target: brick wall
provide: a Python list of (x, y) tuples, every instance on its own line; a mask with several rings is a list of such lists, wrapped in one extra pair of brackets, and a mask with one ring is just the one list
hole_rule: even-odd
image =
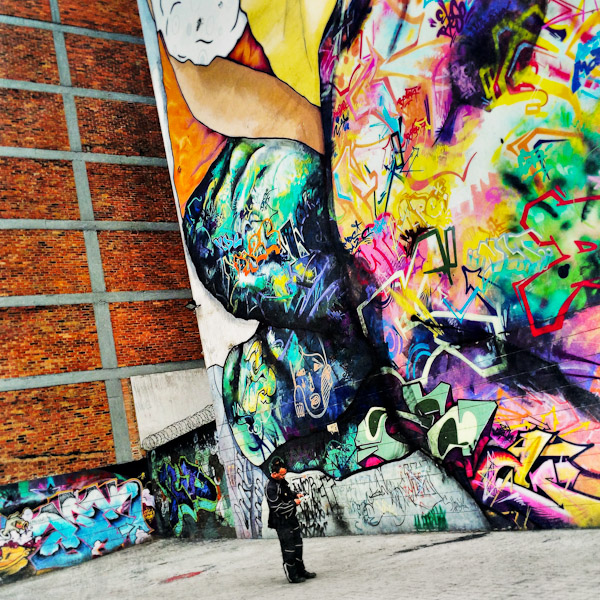
[(4, 378), (100, 369), (101, 365), (93, 307), (89, 305), (2, 308), (2, 352), (0, 352), (0, 376)]
[[(142, 290), (183, 289), (189, 285), (185, 268), (184, 253), (179, 232), (161, 232), (108, 231), (99, 233), (99, 240), (103, 261), (107, 291)], [(124, 261), (129, 265), (128, 269), (123, 268)]]
[(96, 89), (109, 89), (113, 91), (152, 96), (152, 88), (145, 50), (144, 46), (114, 40), (96, 39), (81, 35), (66, 34), (65, 41), (73, 85)]
[(51, 20), (50, 0), (1, 0), (0, 5), (0, 14), (4, 14), (12, 16), (30, 19), (35, 19), (48, 21)]
[(21, 295), (75, 293), (91, 291), (85, 251), (83, 231), (36, 231), (9, 230), (0, 232), (0, 247), (4, 248), (0, 261), (0, 295)]
[(62, 23), (111, 32), (127, 34), (141, 37), (141, 27), (137, 7), (137, 3), (133, 0), (89, 0), (85, 2), (78, 0), (58, 0)]
[(13, 158), (0, 158), (0, 212), (0, 218), (9, 219), (27, 218), (34, 219), (79, 219), (76, 188), (72, 166), (68, 161), (59, 161)]
[(18, 89), (0, 89), (0, 145), (8, 146), (58, 150), (69, 150), (69, 142), (62, 98), (58, 94), (38, 92)]
[(84, 151), (129, 155), (164, 157), (164, 151), (158, 118), (155, 107), (119, 101), (81, 97), (75, 100), (77, 110), (82, 144)]
[(54, 473), (72, 472), (84, 464), (87, 469), (115, 463), (115, 458), (109, 409), (103, 382), (88, 383), (9, 392), (3, 393), (3, 424), (0, 430), (0, 480), (4, 482), (36, 478), (41, 472)]
[(114, 330), (116, 347), (119, 366), (143, 364), (153, 360), (164, 362), (186, 361), (200, 358), (202, 354), (199, 337), (194, 329), (196, 321), (194, 312), (181, 310), (181, 301), (177, 300), (166, 301), (119, 303), (112, 304), (110, 308)]
[[(4, 57), (0, 65), (0, 77), (4, 78), (40, 82), (38, 83), (59, 84), (58, 68), (54, 46), (52, 32), (28, 27), (17, 28), (4, 24), (0, 24), (0, 56)], [(31, 48), (35, 48), (35, 52), (31, 52)]]
[[(0, 77), (6, 81), (0, 89), (0, 255), (0, 398), (3, 426), (0, 430), (0, 485), (142, 458), (129, 375), (139, 367), (147, 374), (197, 366), (202, 353), (194, 314), (184, 308), (190, 293), (174, 203), (135, 0), (57, 0), (55, 15), (48, 0), (0, 0)], [(121, 403), (127, 421), (111, 420), (111, 411)]]
[(129, 434), (131, 442), (132, 456), (133, 460), (141, 459), (145, 454), (140, 445), (140, 437), (136, 417), (133, 393), (132, 392), (131, 381), (128, 379), (123, 379), (121, 383), (124, 401), (125, 410)]
[(167, 169), (157, 167), (92, 163), (87, 166), (88, 179), (96, 218), (106, 220), (132, 220), (153, 222), (177, 221), (172, 192)]

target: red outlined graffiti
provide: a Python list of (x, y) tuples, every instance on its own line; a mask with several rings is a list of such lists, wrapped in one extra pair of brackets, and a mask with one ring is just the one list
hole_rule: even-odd
[[(591, 196), (568, 200), (559, 186), (536, 199), (527, 203), (524, 209), (520, 224), (525, 230), (530, 229), (529, 234), (532, 240), (540, 247), (554, 248), (560, 256), (554, 260), (543, 270), (513, 284), (513, 288), (526, 314), (533, 335), (537, 336), (562, 329), (566, 315), (576, 296), (585, 288), (600, 288), (600, 277), (592, 278), (583, 278), (570, 284), (571, 291), (562, 302), (554, 315), (543, 316), (541, 320), (535, 313), (531, 305), (532, 295), (531, 287), (536, 281), (541, 283), (541, 278), (556, 275), (560, 278), (565, 278), (572, 271), (581, 255), (597, 250), (598, 246), (597, 242), (574, 239), (567, 235), (565, 240), (557, 241), (554, 233), (550, 233), (549, 239), (543, 240), (532, 228), (540, 225), (532, 217), (532, 211), (538, 208), (547, 208), (549, 200), (553, 200), (556, 208), (579, 204), (583, 207), (583, 203), (592, 202), (600, 200), (600, 196)], [(544, 218), (551, 215), (546, 211), (537, 216)], [(545, 324), (540, 324), (540, 320), (551, 321)]]

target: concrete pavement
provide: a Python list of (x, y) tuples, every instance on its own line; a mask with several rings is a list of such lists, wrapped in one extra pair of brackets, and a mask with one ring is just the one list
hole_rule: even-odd
[(93, 600), (239, 599), (243, 600), (334, 599), (354, 600), (393, 599), (503, 600), (537, 598), (544, 599), (587, 600), (597, 597), (600, 580), (600, 530), (557, 530), (532, 532), (440, 533), (305, 539), (305, 561), (308, 568), (318, 572), (318, 578), (292, 586), (284, 580), (278, 540), (225, 540), (194, 542), (167, 539), (129, 548), (75, 567), (48, 573), (0, 587), (0, 600), (64, 599)]

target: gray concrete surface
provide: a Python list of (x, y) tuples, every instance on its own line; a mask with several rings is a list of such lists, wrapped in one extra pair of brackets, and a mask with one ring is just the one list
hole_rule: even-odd
[(298, 585), (288, 584), (284, 579), (277, 540), (225, 540), (202, 542), (160, 540), (123, 550), (72, 568), (51, 572), (0, 587), (0, 599), (12, 600), (65, 599), (88, 600), (129, 600), (206, 599), (267, 600), (323, 599), (368, 600), (376, 598), (417, 600), (421, 599), (494, 600), (538, 598), (542, 599), (587, 600), (598, 597), (600, 580), (600, 530), (566, 530), (534, 532), (449, 533), (323, 538), (305, 540), (306, 566), (318, 572), (318, 578)]

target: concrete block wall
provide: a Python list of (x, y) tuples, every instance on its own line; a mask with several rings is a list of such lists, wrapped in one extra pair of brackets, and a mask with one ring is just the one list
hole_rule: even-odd
[(130, 376), (202, 367), (203, 361), (195, 314), (184, 308), (191, 295), (136, 2), (127, 0), (78, 2), (69, 0), (0, 0), (0, 331), (0, 485), (130, 461), (142, 457)]
[(246, 0), (222, 4), (164, 1), (138, 0), (153, 82), (187, 248), (196, 272), (192, 282), (214, 395), (221, 461), (238, 477), (231, 500), (239, 536), (264, 535), (261, 489), (273, 455), (287, 460), (294, 486), (313, 490), (303, 523), (307, 533), (360, 532), (500, 527), (525, 528), (600, 526), (600, 405), (598, 379), (600, 163), (597, 158), (600, 86), (596, 59), (600, 45), (599, 8), (592, 2), (576, 7), (555, 0), (449, 1), (331, 0), (317, 3)]

